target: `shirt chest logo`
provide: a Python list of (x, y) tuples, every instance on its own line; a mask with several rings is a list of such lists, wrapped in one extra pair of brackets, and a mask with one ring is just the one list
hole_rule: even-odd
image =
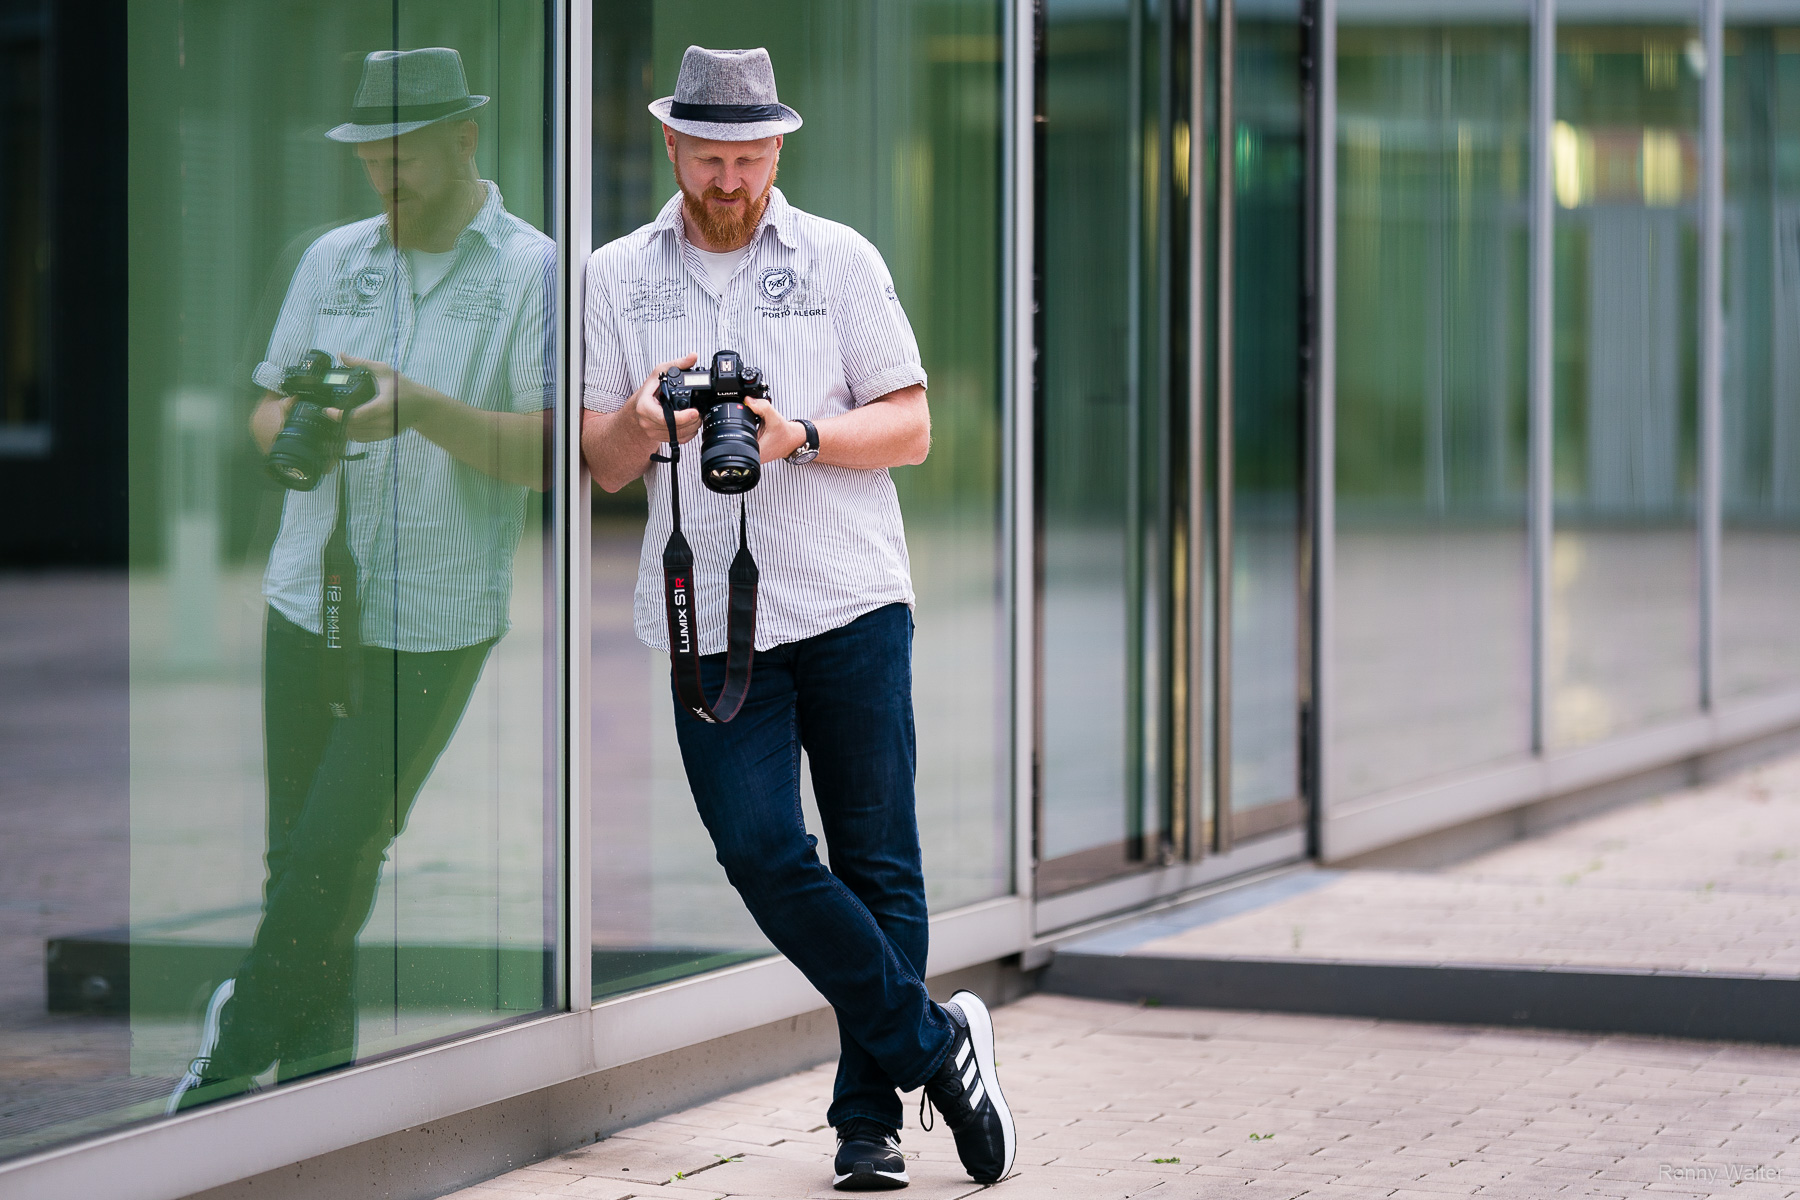
[(620, 309), (620, 315), (624, 320), (636, 324), (656, 323), (685, 317), (685, 282), (677, 276), (652, 279), (640, 278), (626, 281), (624, 288), (624, 303)]
[(372, 267), (339, 277), (329, 289), (323, 289), (319, 311), (320, 316), (337, 317), (364, 317), (376, 313), (376, 305), (372, 302), (385, 285), (386, 271)]
[(770, 303), (780, 303), (793, 289), (796, 282), (795, 272), (791, 268), (781, 267), (771, 267), (763, 270), (759, 277), (759, 289), (763, 297)]
[(763, 318), (814, 317), (824, 316), (828, 314), (818, 261), (813, 259), (804, 273), (787, 267), (766, 267), (758, 276), (759, 304), (754, 309)]
[(499, 283), (486, 281), (468, 281), (458, 285), (451, 298), (447, 314), (450, 318), (474, 322), (492, 322), (499, 318), (504, 309)]

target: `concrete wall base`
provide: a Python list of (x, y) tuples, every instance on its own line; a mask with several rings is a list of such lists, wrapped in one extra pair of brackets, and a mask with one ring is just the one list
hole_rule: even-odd
[(1331, 863), (1337, 869), (1433, 870), (1616, 807), (1723, 778), (1756, 764), (1800, 751), (1799, 727), (1775, 733), (1568, 794), (1548, 798)]
[[(195, 1194), (190, 1200), (387, 1200), (427, 1200), (601, 1139), (620, 1130), (836, 1058), (839, 1038), (832, 1011), (821, 1010), (603, 1071)], [(932, 994), (943, 999), (962, 986), (974, 989), (995, 1006), (1016, 1000), (1035, 988), (1037, 973), (1020, 971), (1013, 960), (1002, 960), (929, 979)]]

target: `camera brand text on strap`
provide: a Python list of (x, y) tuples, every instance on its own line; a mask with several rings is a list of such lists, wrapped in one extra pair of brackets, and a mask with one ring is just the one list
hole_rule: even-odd
[(672, 529), (663, 554), (664, 592), (674, 684), (682, 706), (699, 719), (711, 723), (727, 723), (737, 715), (749, 690), (754, 654), (756, 605), (759, 571), (748, 548), (744, 500), (740, 495), (739, 546), (728, 571), (727, 653), (725, 678), (717, 699), (708, 704), (702, 683), (693, 577), (694, 555), (681, 530), (679, 486), (680, 445), (677, 439), (674, 410), (665, 395), (663, 411), (669, 434), (669, 456), (653, 455), (654, 460), (670, 463), (669, 479)]

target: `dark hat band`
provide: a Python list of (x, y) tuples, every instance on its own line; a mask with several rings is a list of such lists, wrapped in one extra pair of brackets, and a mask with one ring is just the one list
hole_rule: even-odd
[(669, 113), (671, 118), (720, 123), (744, 124), (785, 119), (787, 115), (781, 104), (745, 105), (719, 104), (693, 104), (676, 100), (671, 102)]
[(469, 108), (472, 97), (465, 97), (443, 102), (428, 104), (362, 106), (354, 107), (351, 112), (351, 123), (361, 125), (380, 125), (425, 120), (434, 120)]

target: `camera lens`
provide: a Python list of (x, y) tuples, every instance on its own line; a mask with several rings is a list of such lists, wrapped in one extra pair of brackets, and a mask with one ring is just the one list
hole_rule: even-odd
[(760, 479), (760, 449), (758, 444), (756, 419), (743, 403), (724, 401), (714, 405), (705, 413), (702, 424), (700, 467), (703, 482), (709, 489), (722, 494), (738, 494), (754, 488)]
[(344, 447), (344, 430), (340, 423), (331, 419), (320, 405), (298, 400), (292, 406), (287, 420), (272, 442), (266, 461), (267, 470), (275, 481), (292, 490), (312, 491), (341, 455)]

